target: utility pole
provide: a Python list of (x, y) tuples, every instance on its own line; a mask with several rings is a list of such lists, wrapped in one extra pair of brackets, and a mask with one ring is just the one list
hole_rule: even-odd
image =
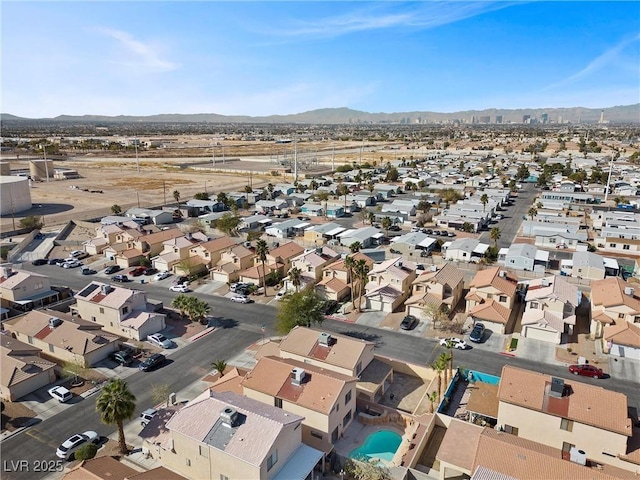
[(331, 167), (333, 173), (335, 170), (335, 146), (332, 146), (332, 150)]
[(134, 145), (136, 158), (136, 163), (137, 173), (140, 173), (140, 167), (138, 155), (138, 147), (137, 149), (138, 139), (136, 138), (132, 141), (134, 141)]
[(297, 140), (294, 140), (294, 182), (297, 182), (298, 178), (297, 161)]
[(225, 165), (225, 162), (226, 158), (224, 145), (222, 146), (223, 158), (223, 165)]
[(212, 140), (213, 145), (212, 148), (213, 151), (212, 156), (212, 166), (214, 170), (215, 168), (215, 141)]
[(138, 208), (140, 208), (139, 192), (137, 191), (136, 190), (137, 204)]
[(166, 207), (166, 184), (164, 180), (163, 181), (163, 207)]
[(46, 181), (48, 184), (49, 180), (49, 176), (48, 165), (46, 154), (46, 146), (44, 143), (43, 145), (44, 159), (46, 175)]
[(612, 171), (613, 165), (613, 160), (614, 158), (612, 154), (610, 164), (609, 171), (605, 193), (604, 201), (606, 205), (606, 203), (608, 199), (609, 190)]

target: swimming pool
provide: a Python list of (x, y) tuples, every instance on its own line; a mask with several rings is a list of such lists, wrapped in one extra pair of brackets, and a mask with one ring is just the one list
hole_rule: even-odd
[(349, 457), (356, 459), (362, 458), (367, 459), (380, 459), (391, 462), (400, 444), (402, 439), (400, 435), (390, 430), (380, 430), (369, 435), (361, 446), (353, 450), (349, 453)]

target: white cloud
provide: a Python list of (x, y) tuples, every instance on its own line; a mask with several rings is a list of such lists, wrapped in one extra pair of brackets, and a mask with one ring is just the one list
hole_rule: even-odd
[(149, 43), (145, 43), (135, 38), (130, 34), (124, 31), (112, 29), (102, 28), (97, 30), (109, 37), (115, 39), (124, 50), (122, 57), (113, 62), (132, 67), (138, 67), (145, 70), (156, 71), (170, 71), (179, 68), (179, 64), (161, 58), (161, 53), (158, 48)]

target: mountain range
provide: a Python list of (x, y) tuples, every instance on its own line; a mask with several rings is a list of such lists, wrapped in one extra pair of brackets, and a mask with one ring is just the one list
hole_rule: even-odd
[(205, 123), (322, 124), (428, 124), (459, 120), (466, 123), (486, 123), (487, 116), (490, 124), (496, 123), (496, 117), (502, 116), (502, 123), (522, 123), (527, 115), (541, 123), (544, 113), (550, 123), (598, 123), (601, 118), (608, 123), (640, 123), (640, 103), (632, 105), (618, 106), (596, 109), (578, 107), (562, 108), (500, 109), (471, 110), (448, 113), (421, 111), (386, 113), (372, 113), (345, 108), (327, 108), (286, 115), (252, 116), (221, 115), (212, 113), (190, 114), (161, 114), (145, 116), (63, 115), (52, 118), (26, 118), (4, 113), (0, 114), (0, 120), (6, 122), (10, 121), (96, 123), (122, 123), (137, 122), (160, 123)]

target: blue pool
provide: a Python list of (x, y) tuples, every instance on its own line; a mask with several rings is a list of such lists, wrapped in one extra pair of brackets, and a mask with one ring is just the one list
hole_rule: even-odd
[(366, 439), (363, 445), (353, 450), (349, 453), (349, 457), (356, 459), (360, 458), (369, 459), (380, 459), (391, 462), (401, 442), (401, 436), (393, 431), (385, 430), (381, 430), (369, 435)]
[(471, 381), (476, 382), (476, 381), (486, 383), (493, 385), (498, 385), (500, 381), (500, 377), (495, 376), (480, 372), (474, 371), (469, 371), (468, 374), (472, 378), (467, 378)]

